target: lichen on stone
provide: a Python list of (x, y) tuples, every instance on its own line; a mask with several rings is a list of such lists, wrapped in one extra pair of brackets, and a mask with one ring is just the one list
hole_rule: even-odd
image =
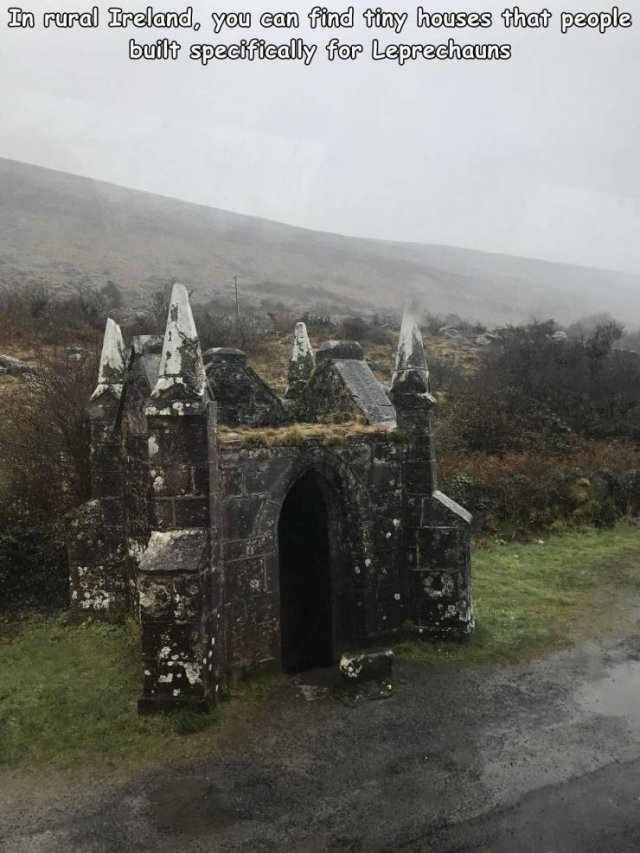
[(99, 367), (98, 382), (90, 400), (96, 400), (106, 393), (109, 393), (117, 399), (121, 398), (126, 368), (125, 348), (120, 326), (109, 318), (106, 322)]

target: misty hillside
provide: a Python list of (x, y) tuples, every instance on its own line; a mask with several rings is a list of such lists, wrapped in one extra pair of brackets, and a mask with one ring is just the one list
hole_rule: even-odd
[(434, 313), (454, 312), (468, 318), (497, 323), (540, 317), (567, 321), (598, 311), (608, 311), (631, 325), (640, 323), (640, 276), (439, 246), (361, 239), (307, 230), (138, 191), (0, 158), (0, 283), (43, 283), (66, 290), (85, 283), (99, 288), (110, 279), (120, 286), (132, 305), (142, 305), (149, 294), (168, 281), (180, 280), (193, 289), (198, 300), (230, 290), (232, 278), (237, 274), (244, 297), (275, 298), (292, 307), (368, 310), (398, 306), (406, 296), (419, 295), (426, 309)]

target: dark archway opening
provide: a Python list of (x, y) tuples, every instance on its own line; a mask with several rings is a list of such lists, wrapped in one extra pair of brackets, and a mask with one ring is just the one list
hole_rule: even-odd
[(283, 504), (278, 525), (280, 576), (282, 665), (286, 672), (297, 672), (333, 664), (333, 648), (331, 554), (329, 538), (327, 507), (317, 478), (312, 472), (305, 475), (292, 487)]

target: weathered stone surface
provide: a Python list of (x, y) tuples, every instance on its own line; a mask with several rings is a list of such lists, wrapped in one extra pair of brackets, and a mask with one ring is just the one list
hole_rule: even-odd
[[(209, 708), (231, 675), (273, 663), (315, 666), (338, 661), (346, 649), (368, 648), (373, 640), (401, 634), (410, 624), (417, 637), (464, 637), (474, 628), (470, 588), (470, 514), (437, 490), (432, 408), (426, 359), (417, 324), (408, 314), (403, 321), (391, 399), (375, 379), (356, 342), (327, 342), (318, 353), (317, 366), (303, 325), (297, 327), (289, 379), (301, 392), (286, 410), (276, 394), (246, 364), (245, 354), (222, 347), (207, 351), (203, 360), (185, 287), (174, 286), (165, 335), (135, 337), (127, 365), (118, 327), (108, 323), (97, 392), (91, 404), (93, 498), (70, 525), (69, 549), (73, 604), (77, 612), (107, 612), (122, 605), (134, 609), (141, 622), (144, 674), (141, 712), (181, 705)], [(343, 659), (346, 686), (355, 675), (354, 698), (389, 696), (391, 658), (367, 652)], [(260, 429), (280, 425), (295, 414), (300, 421), (358, 421), (358, 426), (333, 435), (331, 427)], [(218, 437), (218, 421), (239, 427), (232, 440)], [(380, 428), (360, 429), (365, 421)]]
[(204, 402), (206, 378), (200, 345), (186, 288), (180, 284), (174, 284), (172, 292), (157, 381), (152, 391), (146, 410), (148, 415), (183, 415), (199, 411)]
[(395, 427), (395, 410), (389, 398), (365, 361), (334, 359), (334, 367), (344, 383), (347, 392), (352, 399), (356, 407), (369, 424), (382, 424), (391, 428)]
[(207, 530), (191, 529), (163, 531), (154, 531), (151, 535), (148, 545), (140, 559), (138, 568), (139, 572), (172, 574), (178, 572), (196, 572), (204, 566), (208, 537)]
[(230, 347), (218, 347), (206, 350), (203, 356), (205, 367), (215, 362), (223, 362), (246, 366), (246, 354), (238, 349)]
[(225, 580), (227, 597), (232, 600), (236, 597), (244, 599), (266, 591), (267, 586), (266, 581), (265, 563), (263, 557), (248, 557), (244, 559), (227, 562), (225, 566)]
[(394, 656), (392, 650), (368, 650), (359, 652), (348, 652), (342, 655), (340, 662), (340, 674), (350, 682), (379, 681), (391, 681)]
[(27, 374), (31, 374), (34, 372), (32, 368), (20, 359), (10, 356), (0, 354), (0, 369), (9, 375), (16, 376)]
[(98, 384), (92, 395), (91, 399), (96, 400), (108, 392), (118, 400), (122, 393), (126, 368), (125, 349), (121, 331), (117, 323), (111, 319), (107, 319), (99, 367)]
[(286, 414), (282, 401), (251, 368), (246, 365), (246, 357), (240, 351), (221, 348), (207, 351), (210, 359), (206, 365), (206, 372), (210, 387), (217, 404), (219, 422), (227, 426), (271, 426), (280, 424), (286, 420)]
[(257, 527), (258, 516), (264, 502), (259, 495), (248, 497), (228, 498), (223, 502), (223, 528), (225, 539), (233, 540), (244, 539), (258, 532)]
[(365, 362), (355, 358), (340, 358), (333, 356), (321, 362), (308, 385), (300, 406), (311, 420), (345, 421), (359, 419), (370, 424), (379, 424), (389, 429), (395, 429), (396, 416), (394, 407), (386, 393)]
[(309, 380), (315, 367), (315, 356), (308, 335), (306, 325), (302, 322), (298, 322), (295, 327), (292, 352), (288, 369), (288, 383), (285, 396), (290, 399), (299, 398), (304, 392), (305, 385)]
[(146, 380), (147, 391), (151, 391), (155, 386), (157, 382), (159, 374), (164, 337), (160, 335), (143, 335), (141, 336), (135, 336), (132, 340), (132, 348), (135, 360), (140, 366), (142, 372)]
[(341, 376), (329, 359), (319, 364), (298, 403), (300, 419), (304, 420), (326, 422), (344, 422), (354, 420), (359, 412), (358, 407), (349, 393)]
[(416, 320), (408, 306), (404, 313), (402, 321), (395, 367), (391, 387), (391, 397), (398, 410), (399, 423), (401, 427), (419, 426), (419, 420), (416, 424), (409, 418), (410, 414), (430, 411), (437, 404), (430, 392), (430, 383), (426, 357), (420, 331)]
[(71, 596), (71, 609), (78, 614), (87, 613), (106, 614), (130, 609), (130, 574), (132, 567), (122, 536), (123, 529), (121, 515), (114, 518), (115, 514), (105, 510), (105, 501), (94, 499), (84, 504), (72, 513), (67, 532)]
[(329, 359), (352, 360), (364, 360), (364, 352), (362, 347), (358, 342), (349, 340), (328, 340), (321, 344), (316, 354), (316, 362), (319, 363)]

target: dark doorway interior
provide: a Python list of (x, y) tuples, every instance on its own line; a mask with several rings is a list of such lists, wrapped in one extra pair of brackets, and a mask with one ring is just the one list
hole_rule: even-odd
[(289, 673), (330, 665), (333, 661), (332, 635), (331, 568), (327, 509), (316, 476), (309, 472), (293, 486), (283, 504), (278, 526), (280, 570), (282, 661), (284, 669)]

